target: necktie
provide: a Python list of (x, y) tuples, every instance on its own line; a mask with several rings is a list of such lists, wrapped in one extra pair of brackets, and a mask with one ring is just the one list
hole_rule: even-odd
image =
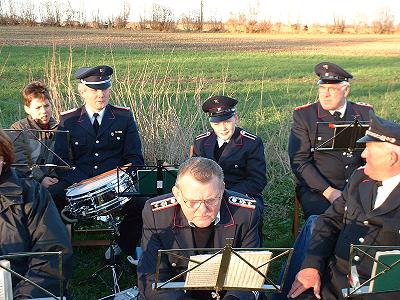
[(227, 143), (225, 142), (220, 146), (222, 147), (218, 147), (218, 143), (217, 142), (215, 151), (214, 155), (217, 162), (218, 161), (223, 152), (225, 147), (226, 147)]
[(341, 113), (339, 111), (335, 111), (333, 114), (334, 119), (336, 120), (340, 120), (341, 118)]
[(382, 182), (380, 181), (376, 181), (373, 186), (372, 191), (372, 199), (371, 203), (372, 207), (371, 206), (372, 211), (374, 209), (377, 195), (377, 191), (380, 186), (382, 186)]
[(98, 121), (97, 118), (99, 115), (98, 113), (94, 113), (93, 116), (94, 118), (93, 127), (96, 134), (97, 136), (98, 132), (100, 126)]

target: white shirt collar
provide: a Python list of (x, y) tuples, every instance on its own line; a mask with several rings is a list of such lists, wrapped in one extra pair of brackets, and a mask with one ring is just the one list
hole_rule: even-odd
[[(215, 220), (214, 221), (214, 225), (217, 225), (220, 221), (220, 211), (219, 211), (216, 216)], [(192, 227), (196, 227), (194, 223), (190, 221), (188, 221), (188, 224)]]
[[(94, 120), (93, 113), (94, 115), (94, 111), (89, 108), (88, 105), (85, 105), (85, 109), (87, 113), (92, 124), (93, 124)], [(101, 125), (102, 119), (104, 115), (106, 107), (104, 107), (99, 113), (98, 111), (99, 117), (98, 115), (97, 120), (99, 124), (100, 125)]]
[(382, 186), (378, 187), (375, 203), (374, 209), (382, 205), (390, 194), (396, 187), (400, 182), (400, 174), (397, 174), (397, 175), (382, 181)]
[(345, 102), (343, 106), (339, 109), (333, 110), (329, 110), (329, 112), (333, 115), (336, 111), (340, 112), (341, 116), (340, 114), (340, 118), (343, 118), (347, 107), (347, 101), (345, 98)]
[(220, 147), (224, 144), (223, 143), (227, 142), (225, 143), (229, 143), (230, 139), (228, 140), (224, 140), (217, 136), (217, 142), (219, 147)]

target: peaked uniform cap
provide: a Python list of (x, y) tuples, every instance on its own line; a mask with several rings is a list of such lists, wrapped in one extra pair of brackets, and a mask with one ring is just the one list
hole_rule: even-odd
[(93, 89), (99, 90), (103, 90), (108, 89), (111, 85), (111, 75), (113, 74), (113, 70), (110, 66), (102, 65), (103, 66), (89, 67), (83, 67), (77, 70), (75, 74), (75, 78), (79, 80), (82, 83)]
[(377, 116), (371, 110), (369, 114), (371, 121), (369, 129), (366, 131), (365, 136), (358, 140), (357, 143), (374, 142), (388, 142), (395, 145), (400, 146), (400, 124), (395, 123), (388, 120), (385, 120)]
[(230, 97), (224, 96), (212, 96), (205, 101), (202, 106), (203, 111), (208, 114), (210, 122), (220, 122), (228, 119), (235, 115), (236, 109), (235, 107), (238, 102), (237, 100)]
[(316, 74), (320, 77), (318, 84), (325, 83), (329, 84), (330, 83), (337, 83), (345, 81), (348, 81), (353, 78), (353, 75), (334, 63), (326, 62), (322, 62), (318, 64), (317, 64), (314, 69)]

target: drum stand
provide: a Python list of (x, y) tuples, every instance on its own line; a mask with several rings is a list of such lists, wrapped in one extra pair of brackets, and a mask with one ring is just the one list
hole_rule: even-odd
[(115, 240), (117, 236), (121, 235), (120, 234), (118, 228), (118, 221), (111, 215), (113, 214), (109, 214), (108, 216), (107, 214), (107, 222), (112, 229), (112, 236), (110, 246), (111, 255), (110, 256), (110, 263), (104, 266), (92, 274), (91, 277), (99, 277), (107, 287), (111, 287), (101, 275), (101, 273), (105, 270), (109, 268), (111, 269), (112, 275), (113, 284), (112, 288), (115, 294), (120, 292), (120, 289), (118, 281), (121, 277), (122, 273), (118, 275), (117, 269), (118, 265), (116, 262), (115, 257), (114, 247), (118, 246)]

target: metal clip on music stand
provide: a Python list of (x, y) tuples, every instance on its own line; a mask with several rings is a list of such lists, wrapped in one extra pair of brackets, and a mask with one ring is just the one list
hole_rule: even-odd
[[(365, 135), (366, 130), (369, 126), (369, 121), (359, 121), (357, 117), (352, 121), (318, 122), (316, 124), (317, 126), (314, 144), (316, 146), (310, 150), (313, 152), (318, 151), (343, 151), (347, 152), (350, 157), (354, 150), (363, 150), (366, 146), (362, 144), (357, 144), (357, 140)], [(321, 141), (322, 137), (320, 137), (321, 131), (324, 132), (329, 131), (333, 135), (324, 141)]]
[[(219, 293), (223, 290), (259, 291), (267, 291), (282, 292), (283, 287), (276, 284), (266, 275), (265, 275), (259, 270), (273, 261), (285, 256), (288, 256), (288, 262), (285, 266), (289, 265), (293, 249), (294, 248), (232, 248), (232, 239), (227, 239), (226, 245), (222, 249), (218, 248), (197, 248), (181, 249), (159, 250), (158, 253), (157, 263), (155, 277), (155, 281), (153, 284), (153, 289), (180, 290), (214, 290), (216, 299), (221, 300)], [(233, 288), (224, 286), (225, 280), (227, 276), (230, 262), (233, 256), (237, 257), (265, 280), (269, 284), (265, 284), (258, 288), (242, 286)], [(209, 286), (198, 286), (194, 287), (186, 286), (184, 282), (175, 282), (176, 279), (181, 278), (202, 265), (206, 265), (208, 261), (220, 254), (222, 254), (221, 260), (215, 285), (211, 288)], [(164, 282), (159, 282), (161, 258), (163, 254), (173, 256), (188, 262), (194, 262), (195, 266), (184, 271)], [(267, 250), (272, 250), (281, 251), (282, 253), (268, 260), (264, 263), (258, 266), (254, 266), (241, 256), (240, 251), (264, 251)], [(216, 252), (202, 262), (194, 261), (190, 258), (174, 253), (177, 252), (192, 252), (195, 251), (205, 251)], [(285, 278), (287, 269), (285, 268), (283, 280)]]
[(0, 264), (0, 267), (15, 276), (22, 280), (27, 282), (36, 287), (52, 298), (59, 300), (64, 299), (64, 286), (62, 278), (63, 278), (62, 271), (63, 273), (62, 264), (62, 251), (56, 252), (26, 252), (18, 253), (7, 255), (1, 255), (0, 260), (4, 260), (15, 259), (26, 257), (47, 256), (58, 256), (58, 260), (59, 282), (59, 286), (60, 296), (58, 297), (49, 291), (38, 284), (18, 273)]
[[(373, 249), (375, 254), (376, 250), (375, 249), (388, 251), (393, 250), (400, 250), (400, 246), (378, 246), (356, 245), (350, 244), (350, 253), (348, 265), (348, 274), (352, 280), (349, 280), (347, 288), (342, 289), (342, 293), (345, 298), (357, 298), (357, 296), (368, 295), (376, 295), (388, 293), (393, 292), (398, 296), (400, 296), (400, 286), (397, 287), (397, 289), (393, 290), (371, 291), (370, 284), (372, 285), (376, 279), (382, 277), (387, 272), (394, 269), (395, 267), (400, 268), (400, 252), (393, 263), (387, 264), (374, 257), (368, 253), (368, 250)], [(353, 267), (353, 259), (359, 255), (364, 255), (374, 262), (375, 265), (380, 267), (381, 271), (374, 270), (374, 267), (371, 273), (371, 277), (363, 283), (359, 283), (357, 278), (354, 284), (354, 275), (352, 271)], [(355, 286), (351, 288), (351, 281)], [(398, 281), (398, 277), (394, 279)]]

